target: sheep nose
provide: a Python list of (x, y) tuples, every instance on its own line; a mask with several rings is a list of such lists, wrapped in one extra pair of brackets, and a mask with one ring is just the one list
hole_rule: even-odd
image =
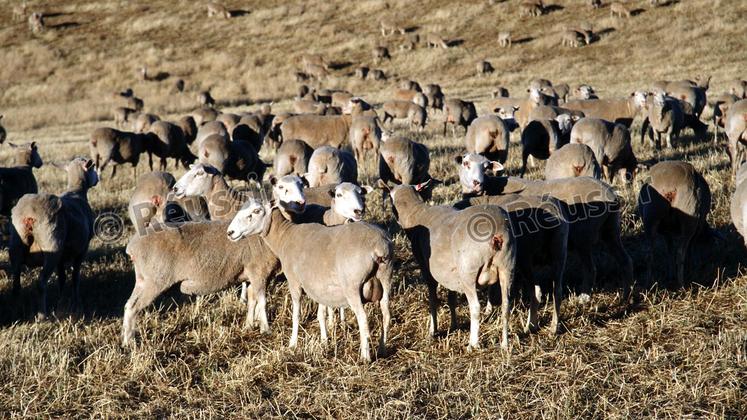
[(227, 236), (229, 237), (233, 237), (234, 231), (232, 230), (228, 230), (227, 232)]
[(473, 186), (477, 187), (478, 186), (482, 183), (481, 182), (477, 180), (473, 180)]
[(172, 188), (172, 192), (176, 192), (175, 193), (177, 192), (177, 187), (175, 186), (173, 187)]
[(354, 212), (355, 215), (358, 216), (362, 216), (363, 212), (361, 209), (355, 209)]

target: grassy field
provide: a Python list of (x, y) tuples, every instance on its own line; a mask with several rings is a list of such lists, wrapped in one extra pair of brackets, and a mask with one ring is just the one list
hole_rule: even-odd
[[(747, 280), (743, 242), (730, 223), (728, 205), (734, 188), (724, 150), (686, 134), (673, 150), (658, 153), (634, 141), (638, 159), (649, 164), (662, 159), (686, 159), (705, 175), (714, 197), (708, 221), (726, 240), (699, 242), (693, 249), (686, 274), (690, 283), (684, 290), (651, 289), (640, 293), (631, 305), (620, 305), (606, 284), (618, 271), (604, 251), (597, 255), (600, 288), (587, 303), (570, 292), (562, 304), (563, 334), (523, 334), (521, 325), (528, 309), (517, 300), (511, 315), (511, 347), (508, 353), (499, 349), (500, 319), (495, 313), (482, 319), (481, 350), (468, 352), (467, 304), (460, 302), (461, 330), (430, 340), (427, 333), (427, 294), (405, 238), (379, 206), (378, 195), (369, 199), (369, 220), (387, 225), (395, 240), (396, 260), (390, 352), (367, 366), (358, 362), (358, 334), (354, 321), (345, 327), (338, 324), (327, 347), (321, 345), (314, 306), (306, 300), (298, 350), (286, 349), (290, 333), (290, 302), (285, 284), (273, 284), (269, 291), (271, 335), (243, 329), (244, 311), (235, 290), (197, 299), (166, 295), (141, 316), (135, 349), (120, 347), (121, 312), (135, 282), (132, 267), (123, 251), (133, 227), (113, 242), (94, 239), (83, 273), (83, 313), (71, 312), (70, 296), (50, 286), (53, 318), (35, 323), (34, 271), (24, 276), (22, 296), (13, 297), (9, 280), (0, 281), (0, 413), (3, 417), (144, 416), (237, 417), (517, 417), (746, 417), (747, 409)], [(543, 17), (519, 19), (515, 0), (501, 2), (395, 1), (225, 1), (235, 18), (207, 20), (202, 2), (67, 1), (31, 2), (30, 8), (48, 14), (47, 31), (33, 36), (24, 23), (12, 22), (12, 2), (0, 1), (0, 88), (0, 109), (10, 142), (38, 141), (45, 166), (35, 172), (41, 191), (60, 193), (65, 188), (62, 174), (48, 163), (88, 154), (87, 137), (98, 126), (112, 126), (111, 108), (124, 105), (113, 93), (130, 86), (146, 102), (145, 110), (173, 119), (196, 108), (196, 91), (209, 88), (225, 111), (255, 110), (262, 103), (273, 101), (275, 111), (290, 110), (296, 84), (291, 76), (300, 53), (320, 53), (335, 63), (354, 63), (335, 71), (324, 87), (347, 89), (377, 104), (390, 96), (399, 78), (441, 84), (447, 96), (475, 100), (481, 113), (487, 112), (491, 89), (499, 84), (521, 97), (530, 78), (543, 77), (559, 82), (592, 84), (603, 98), (624, 95), (658, 80), (713, 75), (710, 94), (725, 92), (728, 80), (743, 77), (747, 62), (747, 6), (739, 0), (686, 0), (653, 10), (645, 1), (628, 2), (637, 15), (630, 19), (611, 19), (608, 7), (593, 11), (581, 0), (554, 0), (559, 7)], [(431, 148), (431, 175), (446, 182), (434, 191), (435, 204), (453, 203), (459, 194), (453, 156), (462, 151), (462, 139), (441, 135), (441, 115), (434, 113), (425, 132), (407, 134)], [(96, 214), (114, 213), (126, 220), (126, 204), (134, 184), (129, 167), (106, 179), (88, 195)], [(411, 52), (398, 51), (399, 37), (382, 38), (378, 30), (380, 18), (390, 18), (423, 34), (434, 31), (457, 45), (447, 50), (419, 48)], [(634, 204), (646, 172), (618, 193), (624, 198), (624, 242), (641, 276), (646, 249)], [(389, 46), (393, 59), (380, 65), (391, 78), (386, 82), (359, 81), (349, 76), (358, 64), (371, 64), (371, 48), (379, 43)], [(588, 22), (601, 34), (599, 42), (580, 49), (559, 48), (556, 35), (563, 27)], [(163, 82), (139, 81), (136, 70), (143, 65), (167, 76)], [(508, 50), (497, 47), (497, 33), (508, 29), (521, 42)], [(497, 71), (487, 76), (475, 76), (475, 62), (488, 59)], [(513, 174), (520, 166), (520, 147), (513, 143), (507, 168)], [(369, 307), (373, 339), (379, 336), (378, 310)], [(187, 81), (186, 93), (173, 94), (172, 85), (178, 77)], [(361, 180), (371, 183), (376, 177), (371, 163), (366, 163)], [(665, 253), (657, 250), (657, 272), (661, 278)], [(439, 313), (441, 331), (447, 328), (446, 304)], [(9, 162), (10, 148), (0, 146), (0, 162)], [(579, 264), (571, 257), (569, 273), (572, 277)], [(0, 264), (7, 267), (7, 250), (1, 251)], [(550, 308), (542, 311), (543, 323), (549, 324)], [(541, 166), (528, 175), (541, 178)]]

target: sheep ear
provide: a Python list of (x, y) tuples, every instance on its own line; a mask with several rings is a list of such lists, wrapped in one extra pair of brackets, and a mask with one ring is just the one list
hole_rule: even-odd
[(330, 197), (334, 198), (335, 196), (335, 190), (333, 189), (329, 189), (328, 191), (327, 189), (327, 193)]
[(209, 151), (205, 150), (203, 154), (205, 158), (208, 158), (210, 154)]
[(89, 159), (84, 163), (84, 168), (87, 170), (92, 168), (93, 166), (94, 168), (94, 164), (93, 160)]
[(456, 163), (461, 165), (463, 161), (463, 157), (462, 155), (459, 155), (455, 156), (454, 160)]
[(499, 162), (495, 161), (489, 161), (488, 163), (487, 161), (487, 165), (486, 169), (492, 169), (493, 173), (498, 173), (504, 171), (505, 167)]
[(361, 195), (364, 196), (369, 193), (373, 192), (374, 188), (371, 186), (367, 185), (363, 185), (362, 187), (361, 185)]
[(298, 177), (300, 178), (302, 183), (304, 187), (309, 187), (310, 185), (307, 178), (306, 177), (307, 174), (303, 174), (305, 175)]
[(422, 191), (428, 187), (432, 180), (433, 179), (430, 179), (426, 181), (415, 185), (414, 187), (417, 192), (421, 192)]
[(31, 149), (37, 149), (37, 145), (36, 141), (32, 141), (30, 145), (31, 147)]

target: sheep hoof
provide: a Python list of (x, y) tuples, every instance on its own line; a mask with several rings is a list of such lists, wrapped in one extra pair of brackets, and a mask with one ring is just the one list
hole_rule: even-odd
[(45, 320), (46, 320), (47, 316), (45, 313), (40, 312), (36, 314), (35, 321), (37, 322), (41, 322)]
[(524, 329), (524, 332), (527, 334), (531, 334), (536, 333), (539, 329), (538, 325), (534, 324), (527, 324)]
[(476, 344), (472, 344), (468, 345), (467, 350), (469, 352), (475, 351), (480, 349), (480, 347), (479, 343), (474, 343)]
[(584, 305), (589, 303), (591, 299), (589, 294), (585, 293), (583, 293), (579, 295), (578, 298), (579, 303), (584, 304)]

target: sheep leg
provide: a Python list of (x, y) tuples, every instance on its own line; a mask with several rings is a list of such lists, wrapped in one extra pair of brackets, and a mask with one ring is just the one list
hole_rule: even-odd
[(83, 258), (79, 257), (74, 260), (72, 267), (72, 275), (73, 285), (72, 296), (73, 308), (76, 310), (80, 310), (81, 306), (80, 291), (80, 274)]
[[(116, 174), (117, 166), (118, 165), (114, 164), (112, 165), (111, 178), (113, 179)], [(136, 179), (136, 176), (135, 178), (132, 179)]]
[(540, 302), (538, 297), (534, 290), (535, 281), (530, 263), (522, 262), (521, 267), (521, 271), (524, 283), (524, 290), (526, 297), (531, 301), (526, 324), (524, 329), (526, 333), (531, 333), (535, 332), (539, 329), (538, 314), (538, 309)]
[(689, 247), (690, 242), (693, 237), (684, 237), (677, 241), (678, 245), (676, 252), (675, 260), (677, 276), (677, 287), (681, 289), (684, 285), (684, 272), (686, 261), (687, 252)]
[(592, 254), (591, 244), (585, 244), (578, 248), (578, 255), (584, 268), (582, 271), (582, 276), (581, 290), (582, 294), (591, 294), (592, 285), (596, 278), (596, 266)]
[(257, 286), (255, 290), (256, 294), (257, 305), (255, 311), (255, 316), (259, 318), (260, 329), (260, 333), (264, 334), (268, 333), (270, 329), (267, 317), (266, 304), (266, 289), (264, 283)]
[(617, 261), (619, 266), (622, 267), (622, 273), (620, 277), (620, 281), (621, 297), (623, 302), (627, 301), (634, 286), (633, 271), (633, 266), (632, 259), (626, 251), (622, 243), (619, 219), (616, 219), (616, 222), (611, 225), (611, 228), (607, 234), (608, 239), (606, 240), (607, 246), (609, 251)]
[(257, 302), (255, 291), (253, 285), (246, 286), (247, 282), (243, 282), (242, 286), (246, 291), (245, 299), (247, 312), (244, 327), (246, 329), (252, 328), (255, 324), (255, 314)]
[(138, 274), (136, 269), (136, 277), (135, 286), (131, 295), (125, 305), (123, 320), (123, 347), (132, 343), (133, 333), (138, 313), (153, 302), (160, 294), (171, 286), (171, 284), (166, 284), (162, 285), (156, 282), (148, 282)]
[(437, 284), (435, 280), (429, 274), (425, 274), (428, 288), (429, 296), (429, 308), (430, 314), (429, 331), (431, 337), (435, 337), (438, 329), (437, 318), (437, 314), (439, 303), (437, 292)]
[(167, 168), (167, 162), (166, 158), (161, 158), (160, 163), (160, 167), (161, 171), (165, 171)]
[(66, 281), (66, 275), (65, 268), (63, 263), (61, 263), (57, 268), (57, 276), (60, 292), (63, 292), (65, 287)]
[(247, 286), (248, 288), (247, 282), (242, 282), (241, 288), (240, 299), (241, 302), (246, 302), (247, 300)]
[(652, 279), (652, 275), (653, 259), (655, 248), (658, 226), (659, 222), (657, 220), (649, 224), (644, 224), (644, 230), (648, 239), (649, 250), (648, 251), (645, 258), (646, 262), (646, 271), (643, 282), (643, 286), (646, 288), (650, 287)]
[(474, 288), (465, 292), (468, 303), (470, 314), (470, 332), (469, 347), (473, 349), (479, 348), (479, 337), (480, 315), (480, 305), (476, 289)]
[(390, 282), (391, 272), (392, 268), (389, 265), (388, 274), (381, 275), (381, 273), (377, 274), (377, 278), (379, 278), (382, 288), (382, 296), (379, 303), (382, 314), (382, 333), (379, 344), (378, 354), (382, 356), (385, 352), (391, 318), (389, 306)]
[(502, 336), (501, 347), (504, 349), (508, 349), (508, 339), (509, 305), (510, 300), (509, 295), (513, 278), (513, 272), (512, 272), (504, 267), (499, 272), (499, 279), (501, 288), (502, 302)]
[(328, 338), (326, 322), (326, 317), (327, 307), (323, 305), (319, 304), (317, 312), (317, 319), (319, 324), (320, 330), (321, 340), (323, 345), (326, 345), (328, 341)]
[(522, 166), (520, 174), (520, 178), (523, 178), (525, 174), (527, 167), (527, 161), (530, 155), (529, 154), (527, 150), (523, 150), (522, 155)]
[(151, 152), (148, 152), (149, 163), (149, 167), (151, 172), (153, 171), (153, 157)]
[(47, 306), (47, 284), (49, 278), (55, 270), (58, 264), (57, 258), (53, 259), (51, 255), (47, 254), (45, 257), (44, 263), (38, 281), (37, 288), (39, 295), (39, 305), (36, 318), (37, 320), (41, 320), (45, 319), (48, 313)]
[(359, 329), (360, 339), (360, 355), (361, 359), (367, 362), (371, 362), (368, 339), (369, 341), (369, 331), (366, 313), (364, 309), (362, 301), (360, 299), (359, 292), (356, 290), (353, 298), (348, 298), (349, 305), (353, 311), (355, 313)]
[(449, 290), (447, 294), (447, 300), (450, 312), (450, 323), (449, 332), (458, 330), (457, 314), (456, 310), (457, 302), (457, 297), (456, 292)]
[(298, 336), (298, 332), (300, 320), (300, 299), (302, 290), (300, 284), (291, 283), (289, 280), (288, 285), (291, 296), (292, 302), (292, 333), (291, 338), (289, 344), (289, 348), (294, 348), (297, 346)]

